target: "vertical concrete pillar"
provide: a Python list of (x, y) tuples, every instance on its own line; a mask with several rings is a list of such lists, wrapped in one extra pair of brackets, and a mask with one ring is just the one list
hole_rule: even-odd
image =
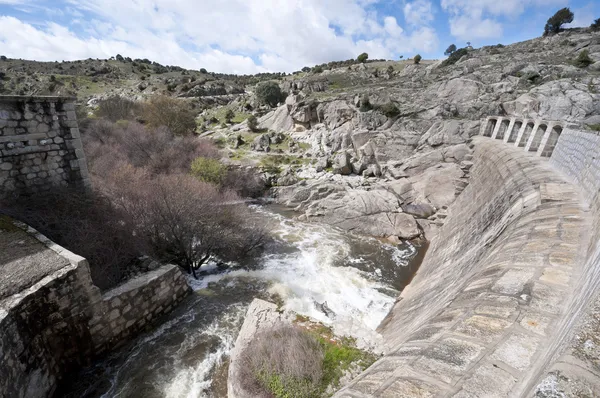
[(537, 155), (541, 157), (545, 147), (549, 139), (553, 129), (555, 127), (555, 123), (550, 122), (547, 126), (544, 136), (543, 136), (537, 151)]
[(510, 122), (506, 132), (503, 139), (504, 143), (508, 143), (508, 141), (510, 137), (516, 121), (516, 118), (514, 117), (513, 116), (510, 120)]
[(489, 123), (490, 123), (490, 117), (488, 117), (484, 119), (486, 120), (481, 121), (480, 132), (479, 136), (485, 136), (485, 132)]
[(523, 119), (522, 124), (522, 125), (519, 131), (516, 139), (514, 144), (517, 148), (523, 136), (529, 121), (528, 119)]
[(497, 122), (494, 130), (491, 136), (492, 139), (496, 139), (496, 137), (498, 134), (504, 118), (499, 117), (497, 120)]
[(524, 151), (529, 151), (530, 148), (534, 140), (540, 125), (540, 120), (536, 120), (530, 136), (524, 149), (526, 150)]

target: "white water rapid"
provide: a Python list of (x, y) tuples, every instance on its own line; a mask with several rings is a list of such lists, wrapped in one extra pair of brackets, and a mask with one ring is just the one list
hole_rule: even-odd
[(202, 279), (188, 279), (196, 294), (184, 303), (160, 326), (81, 374), (77, 381), (70, 386), (67, 396), (111, 397), (164, 397), (175, 398), (226, 397), (226, 360), (235, 340), (248, 304), (255, 297), (268, 298), (276, 294), (283, 300), (285, 308), (319, 320), (352, 334), (352, 326), (374, 330), (388, 313), (396, 297), (415, 272), (408, 262), (418, 251), (409, 242), (398, 247), (375, 239), (355, 236), (327, 226), (303, 223), (272, 212), (263, 208), (256, 208), (257, 212), (268, 221), (273, 236), (278, 242), (252, 266), (222, 271), (211, 265), (205, 267)]

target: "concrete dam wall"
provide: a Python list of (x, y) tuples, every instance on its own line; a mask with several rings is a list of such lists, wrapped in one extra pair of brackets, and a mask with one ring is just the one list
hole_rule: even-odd
[(599, 251), (600, 221), (600, 137), (592, 132), (582, 132), (547, 122), (494, 118), (482, 127), (482, 136), (473, 139), (474, 159), (469, 186), (449, 209), (447, 221), (432, 244), (418, 273), (379, 328), (388, 344), (387, 354), (335, 396), (340, 397), (511, 397), (600, 396), (600, 368), (598, 361), (600, 350), (600, 259)]

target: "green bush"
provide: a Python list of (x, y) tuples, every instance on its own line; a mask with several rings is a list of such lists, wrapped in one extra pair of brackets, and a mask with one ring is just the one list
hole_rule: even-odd
[(418, 53), (414, 58), (414, 62), (415, 64), (419, 64), (422, 58)]
[(323, 72), (323, 67), (319, 66), (317, 66), (313, 68), (312, 71), (315, 74), (319, 74)]
[(369, 57), (367, 53), (362, 53), (357, 57), (357, 61), (361, 63), (365, 63), (368, 59), (368, 57)]
[(582, 50), (574, 61), (574, 65), (580, 68), (584, 68), (594, 63), (594, 62), (589, 56), (589, 51), (587, 50)]
[(393, 118), (399, 115), (400, 113), (399, 109), (396, 106), (393, 102), (388, 102), (379, 108), (379, 111), (389, 118)]
[(549, 18), (545, 26), (544, 31), (544, 36), (555, 33), (559, 33), (563, 24), (572, 23), (575, 15), (566, 7), (556, 12), (553, 16)]
[(247, 118), (247, 124), (249, 129), (254, 132), (258, 130), (258, 121), (256, 117), (257, 116), (251, 115)]
[(229, 109), (228, 108), (224, 116), (225, 120), (227, 123), (231, 123), (231, 121), (235, 116), (235, 114), (233, 110)]
[(590, 28), (594, 31), (600, 30), (600, 18), (597, 18), (590, 26)]
[(364, 94), (361, 99), (360, 102), (360, 111), (362, 112), (366, 112), (374, 108), (370, 102), (368, 94)]
[(258, 101), (263, 104), (273, 107), (277, 106), (278, 103), (284, 101), (285, 97), (281, 89), (277, 83), (272, 81), (264, 82), (258, 84), (256, 88), (255, 93)]
[(451, 44), (446, 50), (444, 53), (444, 55), (448, 56), (455, 52), (457, 49), (456, 45), (455, 44)]
[(460, 48), (451, 54), (447, 59), (442, 62), (442, 66), (447, 66), (452, 65), (459, 61), (462, 57), (468, 54), (468, 50), (465, 48)]
[(227, 167), (218, 161), (219, 160), (202, 157), (198, 157), (192, 162), (191, 169), (191, 174), (204, 182), (210, 183), (216, 185), (221, 185), (227, 176)]

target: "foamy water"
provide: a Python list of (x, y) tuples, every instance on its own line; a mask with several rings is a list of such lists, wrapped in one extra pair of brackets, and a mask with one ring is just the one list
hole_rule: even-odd
[[(389, 312), (399, 291), (398, 279), (409, 279), (411, 273), (406, 266), (417, 249), (407, 243), (401, 248), (372, 239), (353, 236), (331, 227), (298, 222), (256, 207), (260, 215), (268, 219), (273, 236), (278, 242), (277, 248), (266, 254), (252, 267), (222, 271), (210, 264), (201, 270), (210, 274), (198, 280), (189, 277), (189, 282), (197, 295), (167, 322), (153, 332), (142, 337), (125, 350), (121, 351), (88, 372), (92, 388), (86, 387), (86, 396), (119, 397), (137, 396), (178, 398), (217, 397), (224, 394), (215, 387), (215, 375), (229, 355), (242, 322), (247, 306), (253, 297), (277, 294), (284, 300), (284, 307), (334, 326), (352, 323), (374, 330)], [(102, 372), (110, 387), (106, 387), (96, 380)], [(322, 312), (323, 305), (328, 309), (329, 313)]]

